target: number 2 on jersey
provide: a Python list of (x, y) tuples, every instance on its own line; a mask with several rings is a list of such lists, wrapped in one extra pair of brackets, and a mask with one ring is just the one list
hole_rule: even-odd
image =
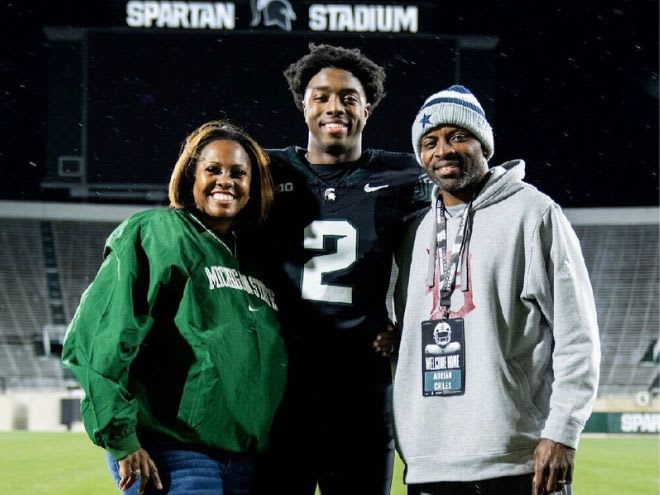
[[(322, 253), (316, 254), (304, 265), (302, 279), (302, 299), (326, 302), (352, 304), (352, 287), (343, 285), (323, 283), (323, 277), (328, 274), (345, 269), (352, 265), (357, 260), (357, 231), (347, 220), (317, 220), (309, 224), (305, 229), (304, 248)], [(325, 254), (324, 250), (325, 238), (334, 236), (337, 240), (336, 252)]]

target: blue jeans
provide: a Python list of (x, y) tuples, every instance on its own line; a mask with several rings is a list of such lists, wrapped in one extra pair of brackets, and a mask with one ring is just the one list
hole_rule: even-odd
[[(157, 490), (150, 481), (144, 494), (157, 495), (171, 494), (176, 495), (248, 495), (252, 493), (253, 460), (251, 454), (237, 454), (215, 449), (195, 448), (173, 443), (156, 442), (142, 444), (156, 464), (163, 486), (163, 491)], [(119, 464), (108, 453), (106, 459), (115, 483), (119, 483)], [(123, 492), (128, 495), (138, 495), (139, 479), (127, 490)]]

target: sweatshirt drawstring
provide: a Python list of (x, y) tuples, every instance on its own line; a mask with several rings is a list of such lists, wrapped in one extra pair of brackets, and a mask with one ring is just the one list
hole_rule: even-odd
[[(472, 227), (473, 215), (467, 215), (465, 235), (463, 246), (459, 255), (460, 259), (460, 283), (461, 289), (464, 293), (469, 290), (469, 263), (468, 256)], [(429, 289), (435, 285), (435, 272), (437, 264), (438, 242), (438, 229), (437, 222), (433, 221), (431, 229), (431, 236), (429, 244), (429, 254), (426, 275), (426, 285)]]
[(429, 256), (426, 277), (426, 286), (430, 288), (434, 286), (435, 280), (435, 273), (437, 257), (438, 245), (437, 239), (438, 231), (437, 221), (434, 219), (432, 223), (431, 233), (431, 237), (429, 245)]
[(460, 272), (460, 280), (461, 290), (466, 293), (469, 289), (469, 258), (468, 254), (472, 228), (472, 220), (473, 218), (470, 214), (466, 220), (467, 222), (465, 234), (464, 244), (460, 254), (461, 269)]

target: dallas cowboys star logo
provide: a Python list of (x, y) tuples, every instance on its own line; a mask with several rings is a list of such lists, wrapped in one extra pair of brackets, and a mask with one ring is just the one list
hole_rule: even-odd
[(425, 113), (420, 121), (421, 124), (423, 129), (424, 129), (426, 125), (430, 125), (431, 124), (430, 119), (430, 115), (426, 114)]

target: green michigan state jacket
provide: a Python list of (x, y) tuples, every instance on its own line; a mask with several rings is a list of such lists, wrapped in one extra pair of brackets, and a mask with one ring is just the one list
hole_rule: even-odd
[(262, 283), (240, 244), (235, 255), (227, 245), (189, 212), (181, 210), (154, 209), (136, 214), (121, 224), (111, 235), (106, 244), (103, 263), (95, 279), (83, 295), (80, 305), (66, 334), (62, 359), (79, 381), (85, 393), (81, 408), (85, 427), (93, 442), (107, 449), (115, 459), (120, 459), (140, 448), (141, 433), (166, 436), (185, 443), (241, 452), (264, 449), (274, 413), (282, 397), (285, 381), (287, 361), (277, 319), (277, 308), (272, 292)]

